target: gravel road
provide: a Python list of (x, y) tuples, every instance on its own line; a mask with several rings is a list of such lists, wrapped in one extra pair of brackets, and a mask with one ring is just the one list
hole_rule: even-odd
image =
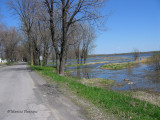
[(83, 115), (82, 113), (84, 112), (81, 108), (77, 106), (68, 99), (61, 94), (62, 93), (57, 90), (57, 86), (52, 86), (48, 84), (39, 76), (35, 73), (29, 69), (25, 63), (20, 63), (17, 65), (0, 68), (0, 120), (87, 120)]

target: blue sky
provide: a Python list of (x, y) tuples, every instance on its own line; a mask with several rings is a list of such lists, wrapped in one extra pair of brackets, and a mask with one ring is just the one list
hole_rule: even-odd
[(109, 17), (107, 22), (106, 23), (106, 27), (109, 29), (106, 31), (102, 31), (100, 35), (99, 33), (96, 42), (96, 46), (97, 46), (94, 52), (95, 53), (97, 54), (120, 53), (132, 52), (135, 48), (140, 50), (141, 51), (147, 51), (160, 50), (160, 0), (109, 0), (104, 10), (104, 12), (109, 13), (107, 12), (112, 11), (112, 13)]
[[(160, 50), (160, 0), (108, 0), (105, 7), (102, 12), (105, 14), (112, 13), (109, 17), (105, 24), (108, 30), (104, 31), (97, 32), (96, 47), (93, 53), (96, 54), (102, 54), (121, 53), (132, 52), (134, 48), (138, 49), (143, 52), (144, 51), (149, 51)], [(9, 26), (14, 26), (18, 27), (19, 23), (18, 18), (11, 14), (8, 10), (5, 4), (4, 4), (6, 0), (0, 0), (0, 5), (1, 13), (3, 16), (3, 22)]]
[(14, 26), (18, 27), (19, 25), (19, 20), (17, 16), (13, 15), (14, 14), (10, 11), (9, 10), (9, 9), (6, 4), (6, 2), (9, 0), (0, 0), (0, 15), (2, 16), (2, 20), (1, 21), (7, 25), (9, 27), (13, 27)]

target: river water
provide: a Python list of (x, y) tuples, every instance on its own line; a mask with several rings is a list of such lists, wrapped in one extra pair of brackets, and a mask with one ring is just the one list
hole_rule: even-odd
[[(100, 69), (101, 66), (105, 64), (113, 63), (117, 63), (134, 61), (134, 57), (132, 54), (129, 54), (125, 55), (116, 55), (102, 56), (98, 56), (92, 57), (87, 59), (87, 63), (98, 62), (108, 62), (99, 64), (88, 65), (76, 67), (67, 67), (66, 69), (69, 71), (71, 71), (69, 75), (71, 76), (83, 78), (97, 78), (110, 79), (115, 80), (115, 84), (111, 86), (111, 89), (115, 90), (119, 90), (123, 91), (128, 90), (150, 90), (158, 92), (160, 92), (160, 72), (154, 71), (153, 71), (149, 65), (145, 64), (137, 64), (132, 68), (125, 69), (121, 70), (112, 70)], [(144, 54), (140, 54), (140, 58), (138, 59), (150, 57), (154, 54), (152, 53), (146, 53)], [(75, 60), (69, 60), (67, 64), (75, 63)], [(126, 81), (123, 79), (127, 79), (127, 81)]]

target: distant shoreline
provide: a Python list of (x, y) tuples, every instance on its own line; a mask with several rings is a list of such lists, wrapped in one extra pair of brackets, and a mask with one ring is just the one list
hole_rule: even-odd
[[(117, 55), (123, 55), (134, 54), (134, 52), (131, 52), (127, 53), (122, 53), (108, 54), (93, 54), (89, 55), (89, 57), (98, 56), (104, 56)], [(139, 54), (144, 54), (147, 53), (145, 54), (150, 53), (160, 53), (160, 51), (149, 51), (147, 52), (139, 52)]]

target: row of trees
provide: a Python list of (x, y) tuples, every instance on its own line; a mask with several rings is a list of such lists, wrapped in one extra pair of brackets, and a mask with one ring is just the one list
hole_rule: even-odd
[(8, 28), (4, 25), (1, 22), (0, 27), (0, 58), (4, 59), (4, 58), (10, 63), (11, 63), (20, 59), (19, 48), (19, 42), (21, 41), (21, 37), (17, 29), (16, 31), (16, 28)]
[(96, 35), (95, 37), (95, 33), (94, 28), (93, 28), (90, 26), (82, 26), (78, 25), (74, 27), (77, 28), (71, 33), (70, 38), (70, 43), (71, 45), (69, 46), (68, 55), (67, 53), (69, 59), (70, 58), (76, 58), (77, 60), (77, 64), (81, 64), (84, 63), (85, 65), (87, 57), (89, 52), (92, 52), (93, 48), (95, 47), (94, 42)]
[(40, 64), (39, 56), (43, 54), (44, 61), (44, 65), (46, 65), (49, 56), (54, 53), (56, 57), (56, 69), (58, 74), (64, 75), (65, 64), (68, 57), (71, 57), (71, 52), (77, 59), (77, 63), (86, 62), (86, 59), (89, 52), (94, 46), (93, 41), (95, 38), (95, 33), (94, 28), (99, 22), (102, 17), (100, 13), (100, 8), (105, 4), (105, 0), (11, 0), (8, 4), (11, 10), (18, 15), (21, 21), (21, 29), (23, 32), (23, 39), (22, 52), (31, 63), (32, 65), (36, 65)]

